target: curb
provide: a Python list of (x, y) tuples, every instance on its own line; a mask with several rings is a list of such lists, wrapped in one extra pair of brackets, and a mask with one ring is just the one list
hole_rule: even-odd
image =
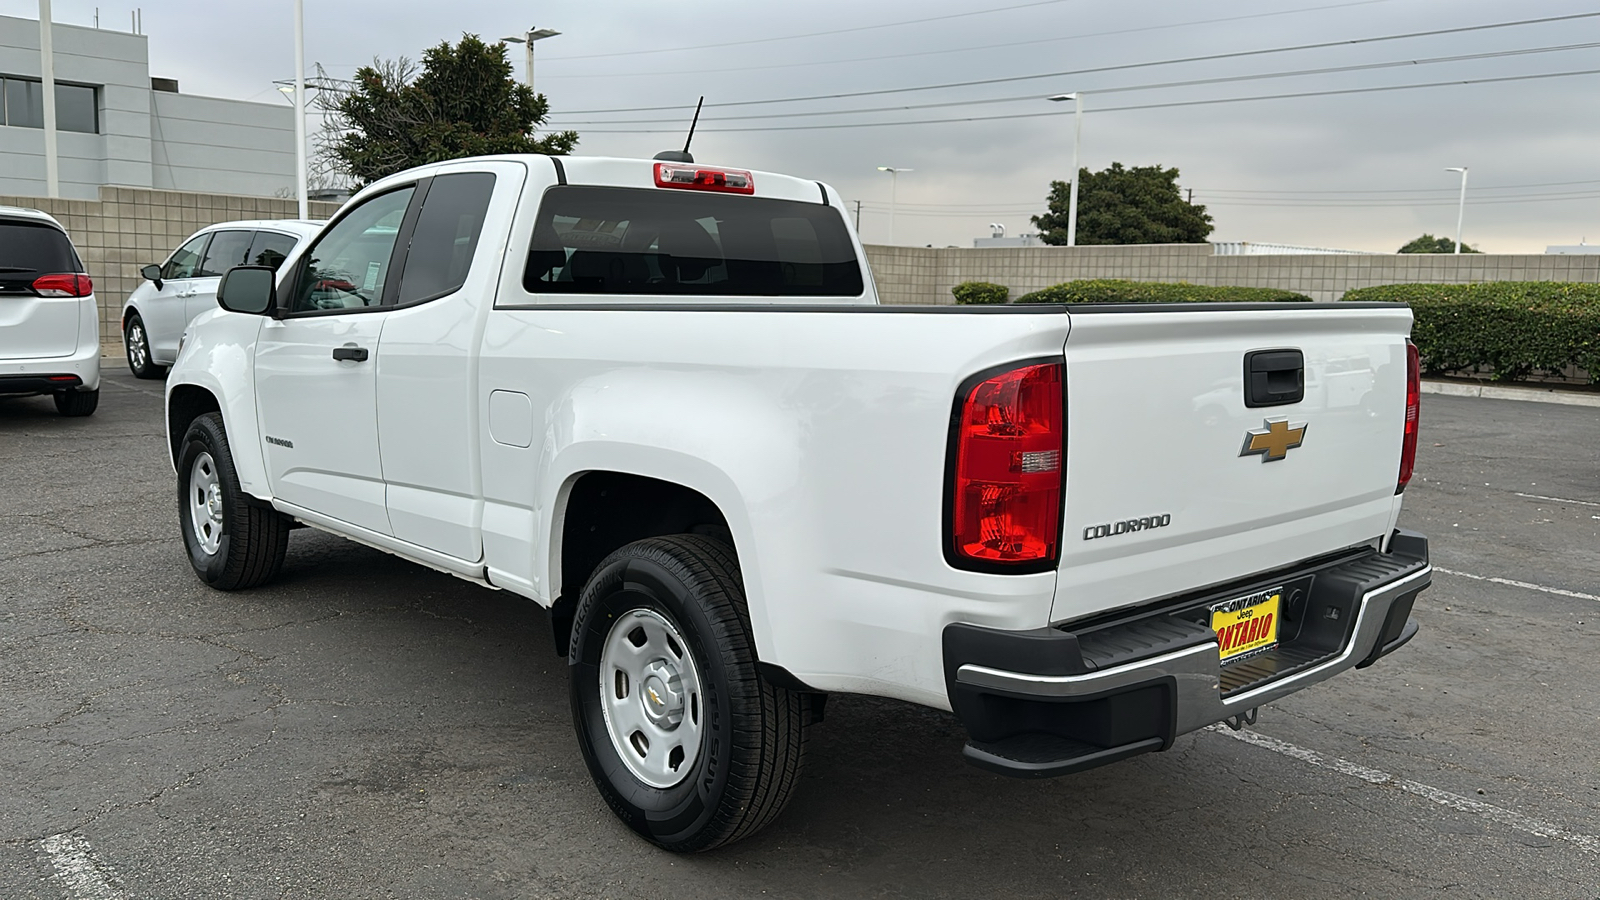
[(1589, 407), (1600, 407), (1600, 394), (1582, 393), (1527, 387), (1469, 384), (1423, 380), (1421, 387), (1423, 392), (1443, 395), (1536, 402)]

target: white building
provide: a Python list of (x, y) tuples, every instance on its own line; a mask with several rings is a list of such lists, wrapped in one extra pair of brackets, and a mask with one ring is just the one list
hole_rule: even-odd
[[(56, 23), (52, 35), (57, 116), (60, 192), (64, 198), (97, 199), (102, 185), (259, 196), (291, 195), (295, 184), (294, 116), (291, 106), (218, 99), (179, 93), (176, 81), (151, 77), (146, 36)], [(39, 21), (0, 15), (0, 195), (44, 197), (46, 193)]]

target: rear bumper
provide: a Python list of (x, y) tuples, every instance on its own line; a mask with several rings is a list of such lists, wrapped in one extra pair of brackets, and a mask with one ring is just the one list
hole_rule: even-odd
[[(1432, 581), (1425, 536), (1398, 530), (1387, 553), (1370, 552), (1306, 566), (1170, 602), (1148, 612), (1078, 630), (1051, 628), (1028, 632), (1005, 632), (957, 624), (944, 631), (946, 683), (952, 707), (972, 736), (963, 754), (976, 765), (1023, 778), (1061, 775), (1166, 747), (1178, 736), (1242, 714), (1350, 668), (1364, 667), (1405, 644), (1417, 631), (1409, 616), (1415, 597)], [(1299, 603), (1292, 639), (1285, 638), (1277, 649), (1245, 662), (1221, 666), (1216, 633), (1205, 624), (1205, 612), (1212, 603), (1281, 584), (1294, 586), (1297, 600), (1286, 603), (1285, 629), (1295, 602)]]
[(72, 357), (34, 360), (0, 360), (0, 395), (21, 395), (58, 392), (66, 390), (98, 390), (100, 382), (100, 361), (98, 346), (94, 346), (92, 353), (81, 353)]
[[(69, 356), (0, 358), (0, 395), (50, 393), (69, 389), (96, 390), (100, 387), (101, 361), (97, 314), (92, 296), (81, 301), (79, 333), (74, 352)], [(76, 385), (64, 380), (52, 382), (51, 377), (62, 379), (68, 376), (76, 377)]]

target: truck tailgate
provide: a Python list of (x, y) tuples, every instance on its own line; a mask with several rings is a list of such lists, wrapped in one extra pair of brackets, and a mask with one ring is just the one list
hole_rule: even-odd
[[(1061, 622), (1219, 584), (1381, 538), (1392, 525), (1406, 401), (1406, 339), (1412, 319), (1409, 308), (1352, 305), (1343, 308), (1313, 307), (1074, 311), (1067, 345), (1067, 464), (1062, 553), (1052, 621)], [(1298, 349), (1303, 359), (1304, 393), (1298, 402), (1247, 406), (1247, 353)], [(1261, 367), (1294, 359), (1290, 355), (1262, 357)]]

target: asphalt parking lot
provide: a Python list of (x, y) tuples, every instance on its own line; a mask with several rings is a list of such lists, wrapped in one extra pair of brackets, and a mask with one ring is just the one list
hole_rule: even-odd
[(548, 897), (1600, 897), (1600, 409), (1426, 395), (1421, 455), (1402, 523), (1431, 535), (1438, 575), (1416, 607), (1422, 633), (1399, 654), (1267, 707), (1252, 730), (1187, 735), (1171, 751), (1044, 783), (1007, 780), (964, 765), (961, 730), (950, 716), (897, 702), (836, 696), (812, 744), (803, 793), (771, 830), (718, 853), (679, 858), (645, 845), (614, 819), (590, 784), (571, 732), (565, 663), (553, 654), (545, 614), (533, 605), (308, 529), (294, 532), (283, 577), (265, 588), (230, 596), (207, 590), (191, 575), (178, 537), (172, 473), (162, 450), (161, 383), (136, 381), (109, 360), (99, 413), (88, 419), (59, 419), (48, 399), (0, 399), (0, 874), (0, 898)]

